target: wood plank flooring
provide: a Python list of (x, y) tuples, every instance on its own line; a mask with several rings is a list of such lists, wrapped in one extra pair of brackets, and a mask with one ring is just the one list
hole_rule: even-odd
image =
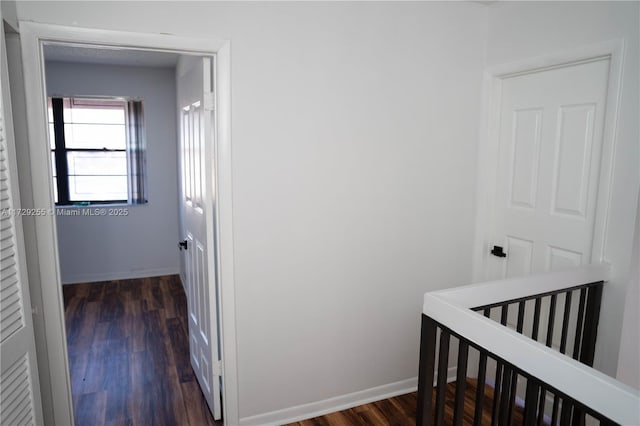
[[(417, 396), (415, 392), (364, 405), (338, 412), (290, 424), (290, 426), (416, 426), (416, 417)], [(468, 378), (466, 387), (463, 422), (464, 425), (472, 425), (474, 416), (475, 400), (477, 385), (476, 381)], [(453, 412), (455, 393), (455, 383), (450, 383), (447, 387), (444, 417), (444, 425), (453, 425)], [(493, 388), (486, 385), (483, 407), (482, 425), (491, 425), (491, 419), (493, 395)], [(513, 416), (513, 425), (523, 425), (523, 411), (521, 407), (514, 407)]]
[[(76, 426), (108, 425), (222, 426), (222, 422), (214, 422), (191, 368), (189, 358), (187, 311), (185, 294), (177, 276), (69, 285), (63, 286), (72, 389)], [(292, 426), (415, 426), (416, 392), (291, 424)], [(468, 380), (465, 398), (464, 425), (471, 425), (475, 403), (476, 381)], [(455, 384), (451, 382), (446, 389), (445, 424), (452, 425)], [(485, 394), (482, 425), (490, 425), (493, 390), (488, 385)], [(519, 407), (514, 410), (514, 424), (522, 424), (522, 411)]]
[(214, 422), (191, 368), (189, 358), (186, 298), (178, 277), (170, 276), (142, 279), (68, 285), (63, 286), (70, 370), (76, 425), (168, 425), (221, 426), (222, 422)]

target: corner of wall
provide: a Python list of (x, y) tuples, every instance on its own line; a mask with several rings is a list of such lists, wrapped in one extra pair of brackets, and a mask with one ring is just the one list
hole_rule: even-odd
[(0, 3), (0, 7), (2, 10), (2, 18), (13, 30), (13, 31), (17, 32), (19, 26), (17, 12), (17, 5), (15, 0), (2, 0)]
[(640, 366), (638, 362), (640, 358), (640, 330), (637, 325), (640, 321), (640, 316), (638, 312), (640, 296), (640, 192), (639, 190), (637, 206), (634, 239), (634, 243), (632, 251), (632, 263), (630, 277), (627, 285), (626, 294), (626, 301), (624, 311), (619, 354), (616, 378), (621, 381), (636, 389), (640, 389)]

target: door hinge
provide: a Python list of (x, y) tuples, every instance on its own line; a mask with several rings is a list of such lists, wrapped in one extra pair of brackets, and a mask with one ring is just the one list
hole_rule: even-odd
[(218, 360), (214, 362), (213, 369), (213, 374), (216, 376), (222, 376), (222, 364), (221, 360)]
[(209, 92), (204, 94), (204, 110), (207, 111), (214, 111), (215, 109), (215, 99), (214, 92)]

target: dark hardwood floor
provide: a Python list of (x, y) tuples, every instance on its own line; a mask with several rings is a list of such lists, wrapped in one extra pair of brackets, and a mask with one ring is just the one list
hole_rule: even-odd
[(223, 422), (214, 422), (191, 368), (189, 360), (187, 313), (185, 294), (177, 276), (69, 285), (63, 286), (71, 381), (76, 425), (168, 425), (220, 426)]
[[(222, 422), (214, 422), (191, 368), (189, 358), (186, 297), (177, 276), (69, 285), (63, 287), (72, 391), (77, 426), (112, 425), (221, 426)], [(291, 424), (292, 426), (415, 426), (416, 392)], [(465, 399), (464, 425), (472, 425), (476, 385), (474, 380), (468, 380)], [(452, 425), (455, 384), (451, 383), (447, 388), (445, 424)], [(490, 424), (493, 389), (486, 386), (482, 425)], [(514, 424), (522, 424), (522, 411), (519, 407), (514, 410)]]
[[(416, 426), (416, 411), (417, 397), (415, 392), (363, 405), (342, 411), (290, 424), (290, 426)], [(463, 422), (464, 426), (473, 424), (477, 383), (475, 379), (468, 379), (466, 387)], [(453, 415), (455, 392), (455, 383), (449, 383), (447, 387), (444, 418), (444, 425), (453, 425)], [(483, 406), (482, 425), (491, 425), (491, 417), (493, 398), (493, 388), (486, 385)], [(513, 412), (513, 425), (523, 425), (523, 409), (517, 405)]]

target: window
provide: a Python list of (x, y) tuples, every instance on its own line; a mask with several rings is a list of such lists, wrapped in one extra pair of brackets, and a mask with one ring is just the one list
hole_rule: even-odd
[(50, 143), (53, 167), (54, 195), (56, 205), (83, 205), (117, 203), (146, 204), (144, 171), (145, 163), (143, 117), (142, 102), (113, 98), (71, 98), (51, 97), (48, 102)]

